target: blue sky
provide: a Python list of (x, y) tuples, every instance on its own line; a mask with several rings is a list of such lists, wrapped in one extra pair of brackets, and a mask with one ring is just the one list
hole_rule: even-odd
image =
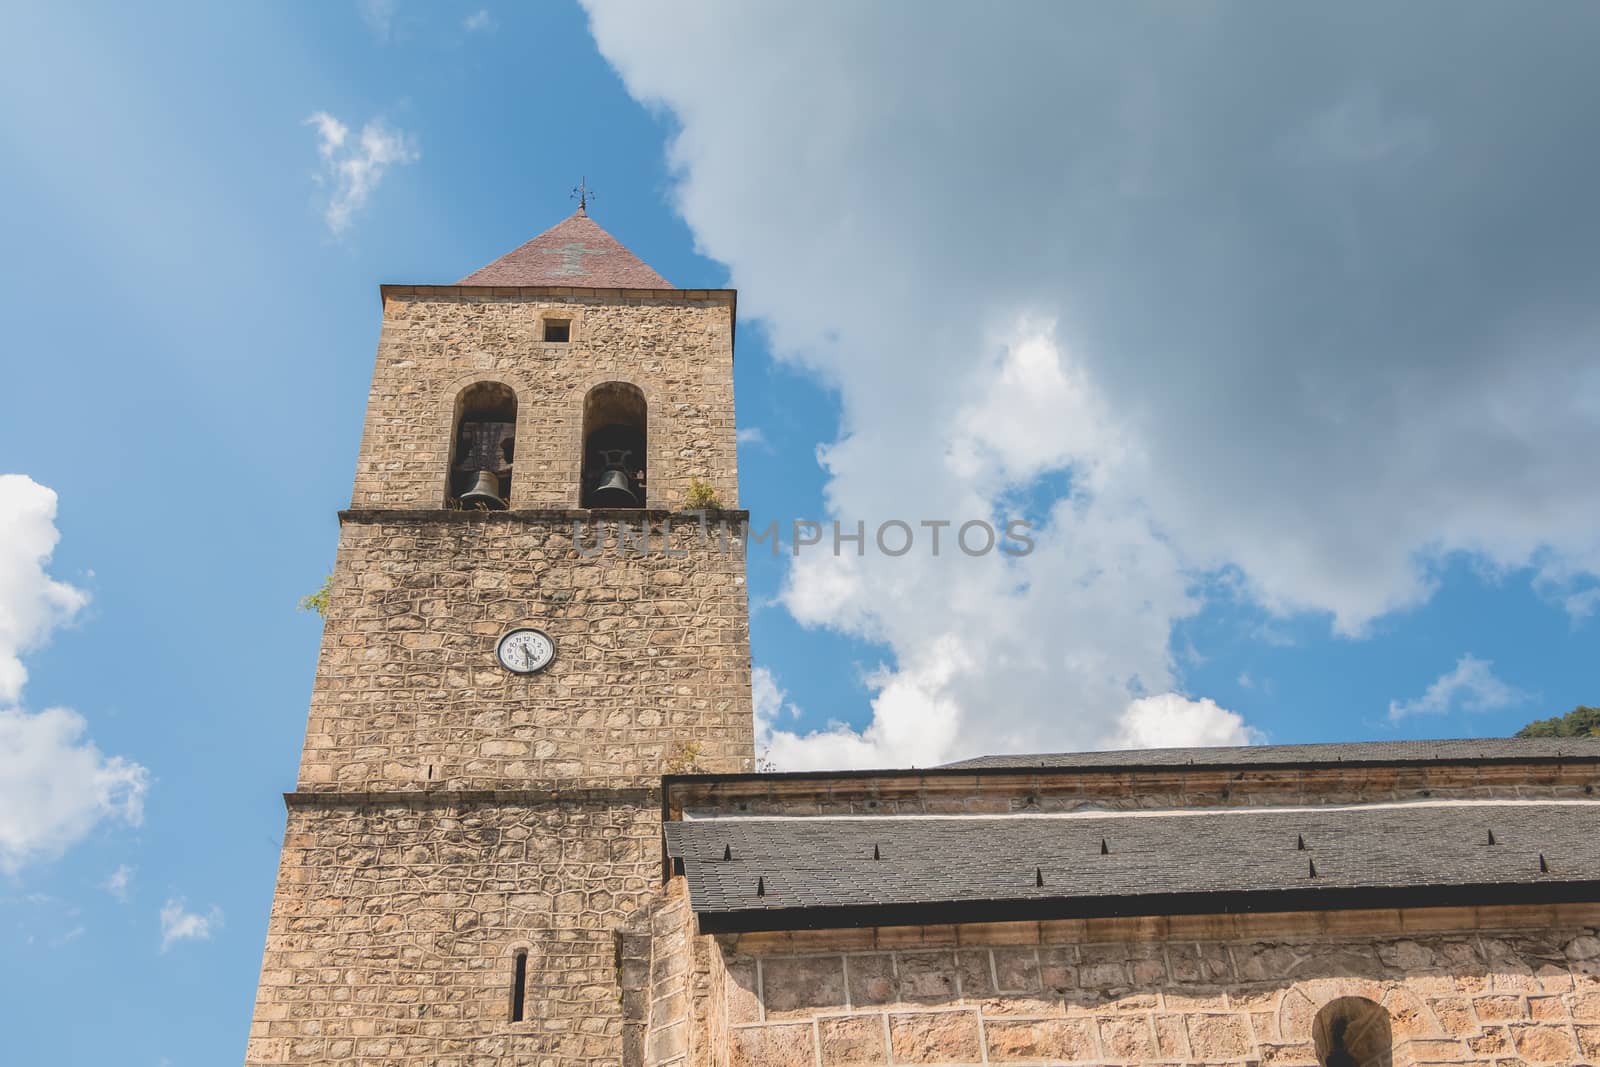
[[(13, 769), (0, 812), (0, 934), (8, 1061), (209, 1065), (241, 1056), (283, 824), (305, 720), (319, 626), (293, 607), (331, 566), (337, 509), (347, 503), (378, 322), (379, 282), (451, 282), (561, 219), (580, 174), (599, 190), (595, 219), (679, 286), (738, 285), (742, 501), (758, 520), (1028, 515), (1045, 533), (1025, 567), (963, 561), (751, 557), (752, 643), (769, 742), (780, 763), (927, 762), (991, 749), (1254, 739), (1280, 742), (1500, 734), (1594, 699), (1600, 486), (1589, 471), (1600, 435), (1590, 126), (1592, 12), (1551, 7), (1511, 24), (1482, 7), (1442, 29), (1444, 8), (1244, 20), (1198, 6), (1176, 20), (1020, 7), (1008, 28), (970, 24), (960, 9), (816, 5), (803, 14), (688, 8), (580, 7), (374, 4), (23, 6), (0, 43), (5, 344), (0, 349), (0, 467), (8, 533), (0, 662), (17, 656), (27, 680), (0, 691), (0, 754)], [(345, 143), (319, 156), (319, 113), (343, 124)]]

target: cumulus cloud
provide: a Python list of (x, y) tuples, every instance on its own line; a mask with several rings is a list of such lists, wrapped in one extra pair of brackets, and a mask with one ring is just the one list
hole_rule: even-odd
[(1600, 316), (1591, 297), (1600, 224), (1585, 178), (1600, 162), (1585, 102), (1598, 86), (1582, 40), (1600, 26), (1600, 11), (1461, 12), (1452, 5), (1345, 4), (1316, 11), (1016, 4), (1002, 21), (971, 5), (814, 3), (800, 10), (730, 3), (668, 9), (622, 0), (588, 0), (594, 38), (637, 99), (672, 113), (677, 203), (703, 252), (728, 264), (745, 313), (764, 320), (776, 354), (838, 390), (842, 432), (822, 453), (828, 510), (846, 520), (1037, 516), (1038, 550), (1022, 559), (802, 555), (792, 566), (782, 601), (799, 620), (882, 642), (891, 650), (865, 729), (830, 728), (799, 742), (835, 761), (932, 762), (988, 750), (1059, 749), (1128, 742), (1157, 698), (1197, 736), (1235, 737), (1242, 727), (1183, 697), (1170, 635), (1218, 583), (1277, 616), (1316, 612), (1344, 636), (1430, 598), (1442, 563), (1461, 553), (1495, 569), (1535, 568), (1542, 592), (1581, 608), (1600, 568), (1600, 486), (1589, 458), (1600, 449)]
[(54, 628), (68, 621), (88, 602), (86, 592), (48, 576), (44, 570), (59, 539), (55, 524), (57, 494), (21, 474), (0, 475), (0, 706), (18, 701), (27, 676), (20, 655), (38, 646)]
[(463, 21), (463, 28), (469, 32), (491, 32), (496, 28), (496, 24), (490, 12), (486, 9), (479, 10), (467, 16)]
[(107, 757), (85, 736), (86, 724), (82, 717), (65, 708), (51, 708), (34, 714), (10, 707), (0, 710), (0, 755), (7, 772), (0, 776), (0, 870), (15, 871), (28, 862), (55, 857), (105, 819), (137, 825), (142, 821), (142, 800), (149, 781), (146, 768), (116, 756)]
[(752, 680), (756, 749), (760, 767), (778, 771), (794, 771), (818, 769), (879, 767), (887, 765), (873, 739), (863, 737), (842, 724), (831, 724), (826, 730), (798, 733), (781, 725), (782, 720), (798, 718), (802, 711), (788, 700), (788, 695), (768, 668), (756, 667), (752, 672)]
[(1265, 739), (1260, 732), (1248, 726), (1240, 715), (1221, 707), (1210, 699), (1190, 700), (1174, 692), (1134, 700), (1124, 711), (1112, 740), (1114, 748), (1204, 747), (1258, 744)]
[(330, 113), (318, 111), (304, 121), (316, 129), (317, 150), (323, 168), (317, 180), (329, 189), (329, 199), (324, 211), (324, 218), (331, 233), (338, 237), (348, 230), (356, 214), (363, 209), (391, 166), (416, 162), (421, 157), (413, 136), (403, 131), (393, 129), (378, 118), (367, 122), (353, 140), (348, 126)]
[(138, 826), (149, 773), (139, 765), (116, 756), (105, 756), (87, 736), (85, 719), (72, 710), (58, 707), (32, 713), (17, 705), (26, 676), (21, 654), (42, 644), (53, 629), (70, 619), (88, 600), (85, 592), (49, 576), (45, 570), (59, 537), (55, 524), (57, 494), (23, 475), (0, 475), (0, 764), (6, 769), (0, 776), (0, 871), (12, 873), (29, 863), (56, 857), (106, 819)]
[(184, 898), (169, 898), (160, 910), (161, 949), (164, 953), (173, 944), (182, 940), (209, 940), (217, 930), (222, 927), (223, 917), (220, 907), (214, 906), (205, 915), (188, 911)]
[(1460, 657), (1455, 667), (1432, 682), (1421, 696), (1407, 701), (1390, 701), (1388, 714), (1391, 721), (1397, 721), (1416, 714), (1442, 715), (1458, 710), (1473, 711), (1495, 710), (1516, 705), (1526, 699), (1527, 695), (1493, 675), (1492, 663), (1468, 654)]

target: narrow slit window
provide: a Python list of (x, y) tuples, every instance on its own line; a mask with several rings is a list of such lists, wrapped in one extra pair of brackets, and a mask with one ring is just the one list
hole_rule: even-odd
[(522, 1022), (524, 1017), (524, 1004), (526, 993), (527, 961), (527, 950), (520, 950), (515, 955), (511, 1010), (511, 1022)]
[(545, 319), (543, 324), (544, 330), (543, 340), (547, 342), (556, 342), (565, 343), (570, 340), (570, 320), (564, 319)]

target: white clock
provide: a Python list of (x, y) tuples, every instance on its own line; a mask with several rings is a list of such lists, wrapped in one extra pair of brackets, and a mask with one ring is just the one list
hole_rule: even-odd
[(501, 665), (509, 671), (521, 674), (536, 673), (546, 668), (554, 658), (555, 645), (552, 638), (541, 630), (530, 628), (518, 628), (507, 633), (499, 640), (496, 650), (497, 657)]

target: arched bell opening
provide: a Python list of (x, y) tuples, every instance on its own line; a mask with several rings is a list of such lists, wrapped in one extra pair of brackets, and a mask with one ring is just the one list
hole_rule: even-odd
[(1393, 1043), (1391, 1022), (1388, 1012), (1380, 1005), (1366, 997), (1341, 997), (1325, 1005), (1318, 1013), (1313, 1022), (1312, 1032), (1318, 1063), (1322, 1067), (1393, 1067)]
[(497, 382), (480, 382), (466, 387), (457, 398), (455, 427), (449, 474), (449, 501), (466, 509), (487, 510), (505, 510), (511, 497), (514, 459), (517, 403), (515, 394), (509, 387)]
[(642, 508), (646, 506), (647, 406), (643, 393), (635, 386), (622, 382), (608, 382), (594, 387), (585, 397), (583, 425), (584, 454), (581, 482), (581, 506), (588, 508)]

